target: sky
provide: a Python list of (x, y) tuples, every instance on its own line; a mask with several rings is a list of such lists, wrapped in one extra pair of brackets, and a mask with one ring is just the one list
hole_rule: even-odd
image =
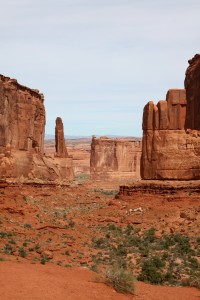
[(39, 90), (45, 97), (46, 121), (46, 134), (54, 134), (55, 128), (55, 120), (57, 116), (62, 118), (66, 135), (86, 136), (91, 135), (107, 135), (142, 136), (142, 122), (143, 106), (152, 99), (155, 103), (166, 98), (167, 90), (171, 88), (183, 88), (186, 69), (189, 61), (196, 53), (200, 53), (200, 0), (59, 0), (0, 0), (0, 74), (17, 79), (20, 84)]

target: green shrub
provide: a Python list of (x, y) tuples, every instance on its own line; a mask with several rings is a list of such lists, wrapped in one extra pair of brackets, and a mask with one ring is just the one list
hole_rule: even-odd
[(68, 225), (70, 228), (74, 228), (75, 224), (76, 223), (72, 220), (70, 220), (68, 224)]
[(27, 202), (27, 197), (24, 195), (22, 195), (22, 199), (26, 202)]
[(49, 260), (44, 254), (43, 256), (42, 254), (40, 263), (44, 265), (47, 264), (45, 263), (49, 261)]
[(117, 195), (118, 194), (118, 190), (109, 190), (97, 189), (98, 188), (94, 189), (94, 192), (98, 192), (105, 195)]
[(27, 254), (24, 248), (22, 247), (18, 249), (19, 254), (21, 257), (25, 258)]
[(13, 254), (14, 251), (13, 250), (12, 246), (10, 244), (6, 244), (4, 247), (4, 253), (7, 254)]
[(126, 293), (133, 293), (135, 288), (135, 280), (136, 282), (135, 276), (131, 273), (122, 268), (117, 265), (115, 265), (110, 267), (109, 267), (106, 273), (106, 283), (114, 288), (117, 292)]
[(141, 274), (138, 276), (138, 280), (139, 280), (152, 283), (153, 284), (159, 284), (163, 282), (163, 275), (160, 270), (165, 266), (165, 263), (157, 256), (155, 256), (150, 259), (143, 262)]
[(144, 236), (144, 240), (150, 242), (148, 243), (153, 243), (155, 240), (156, 239), (155, 232), (156, 231), (155, 228), (150, 228), (150, 229), (146, 231)]
[(8, 235), (7, 234), (6, 232), (0, 232), (0, 238), (4, 238)]
[(28, 228), (28, 229), (32, 228), (32, 225), (28, 223), (26, 223), (25, 225), (24, 223), (24, 228)]
[(97, 249), (105, 249), (109, 247), (109, 240), (108, 242), (106, 238), (102, 238), (102, 237), (100, 238), (94, 238), (92, 239), (93, 245), (94, 248)]

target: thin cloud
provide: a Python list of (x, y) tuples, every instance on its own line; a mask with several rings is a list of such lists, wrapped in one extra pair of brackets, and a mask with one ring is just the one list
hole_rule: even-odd
[[(61, 115), (69, 130), (77, 130), (78, 135), (78, 127), (87, 134), (103, 126), (107, 127), (113, 124), (111, 129), (116, 132), (124, 130), (124, 134), (130, 135), (139, 132), (141, 135), (141, 123), (143, 107), (148, 100), (152, 99), (156, 102), (164, 98), (167, 90), (172, 87), (183, 87), (184, 75), (187, 65), (187, 60), (199, 51), (200, 35), (198, 28), (200, 28), (200, 2), (195, 0), (188, 1), (132, 0), (47, 0), (17, 0), (9, 0), (5, 2), (0, 1), (1, 6), (0, 15), (0, 42), (2, 59), (0, 63), (1, 73), (17, 78), (19, 82), (34, 88), (39, 88), (45, 95), (45, 99), (47, 115), (47, 132), (53, 129), (52, 125), (57, 115)], [(78, 125), (81, 114), (84, 114), (84, 121), (92, 127), (83, 123)], [(136, 130), (131, 114), (137, 119), (138, 126)], [(116, 122), (116, 118), (120, 118), (120, 122)]]

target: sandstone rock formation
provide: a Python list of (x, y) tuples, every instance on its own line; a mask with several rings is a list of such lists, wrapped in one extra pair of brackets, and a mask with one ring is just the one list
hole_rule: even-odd
[(55, 137), (56, 157), (60, 157), (64, 158), (68, 157), (67, 149), (65, 143), (64, 133), (64, 129), (62, 121), (63, 120), (59, 117), (57, 117), (56, 122), (55, 133)]
[(189, 66), (186, 72), (185, 84), (187, 99), (187, 105), (186, 122), (185, 127), (194, 130), (200, 130), (200, 54), (196, 54), (193, 59), (189, 60)]
[(131, 179), (140, 177), (140, 169), (141, 147), (141, 142), (133, 139), (113, 139), (105, 137), (97, 138), (93, 136), (91, 147), (91, 154), (90, 165), (91, 177), (94, 179), (111, 179), (113, 178), (122, 180), (123, 179)]
[(66, 162), (45, 157), (44, 152), (45, 113), (44, 102), (44, 97), (38, 90), (34, 90), (21, 85), (14, 79), (0, 75), (0, 177), (5, 178), (12, 177), (17, 178), (21, 177), (38, 178), (46, 180), (50, 180), (73, 179), (73, 175), (72, 160), (68, 157)]
[(38, 151), (42, 153), (44, 145), (44, 132), (45, 120), (44, 97), (37, 90), (33, 90), (19, 84), (15, 79), (11, 79), (7, 77), (0, 75), (0, 143), (0, 147), (4, 147), (7, 145), (11, 145), (13, 149), (22, 150), (26, 150), (30, 151), (34, 148)]
[(196, 55), (190, 62), (190, 65), (186, 72), (185, 86), (186, 90), (182, 89), (172, 89), (167, 92), (166, 100), (160, 100), (156, 106), (151, 100), (144, 108), (143, 117), (143, 138), (141, 164), (141, 177), (144, 179), (172, 179), (185, 180), (200, 179), (200, 92), (200, 55)]

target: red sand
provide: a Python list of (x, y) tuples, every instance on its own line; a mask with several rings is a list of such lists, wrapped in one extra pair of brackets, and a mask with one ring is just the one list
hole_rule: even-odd
[(136, 290), (135, 295), (124, 295), (118, 293), (110, 287), (102, 283), (95, 282), (95, 274), (83, 268), (78, 268), (68, 269), (54, 265), (47, 264), (49, 265), (32, 264), (26, 263), (26, 264), (11, 262), (0, 262), (0, 299), (5, 300), (87, 300), (93, 300), (97, 299), (102, 300), (128, 300), (132, 299), (137, 300), (194, 300), (200, 299), (200, 293), (197, 289), (191, 288), (168, 287), (154, 286), (138, 282), (136, 285)]

